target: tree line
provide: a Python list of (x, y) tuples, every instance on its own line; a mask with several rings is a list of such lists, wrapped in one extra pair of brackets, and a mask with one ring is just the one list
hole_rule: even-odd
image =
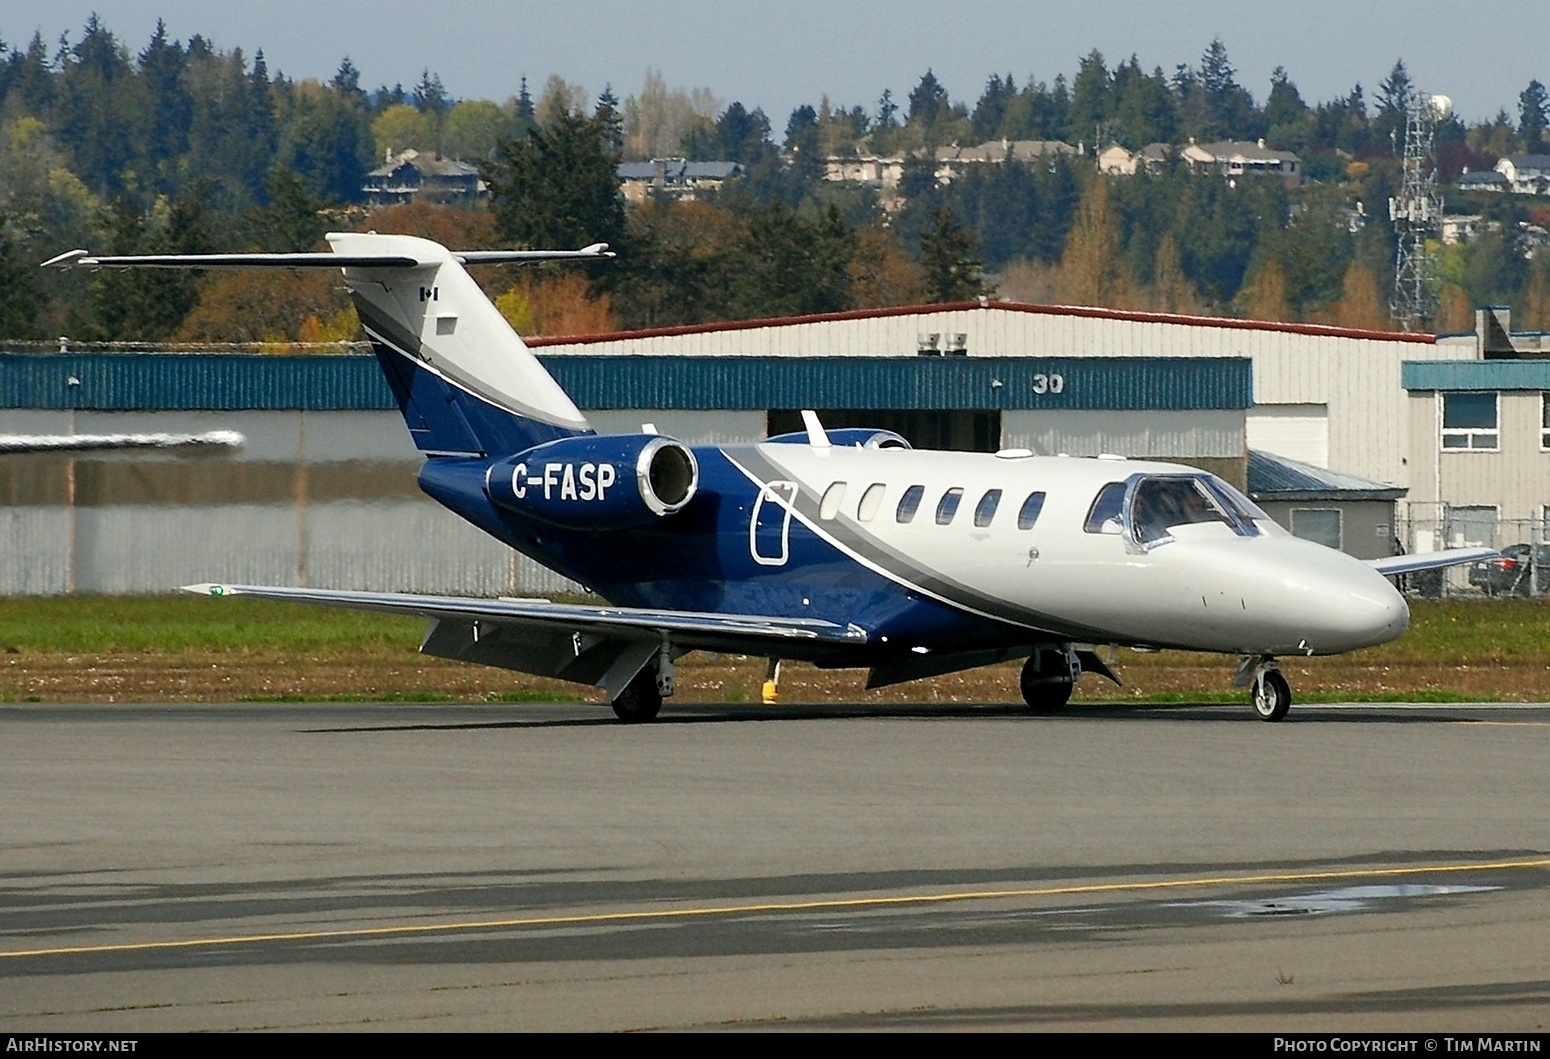
[[(1196, 65), (1145, 71), (1135, 56), (1112, 66), (1097, 50), (1082, 58), (1070, 80), (992, 74), (972, 107), (927, 71), (900, 102), (887, 90), (873, 107), (807, 103), (794, 109), (779, 135), (763, 110), (668, 86), (655, 71), (625, 100), (550, 76), (535, 100), (525, 84), (507, 101), (455, 100), (428, 69), (415, 85), (365, 89), (348, 57), (329, 82), (271, 75), (261, 52), (223, 51), (201, 35), (180, 43), (161, 28), (134, 54), (94, 15), (77, 41), (0, 48), (0, 338), (284, 342), (352, 337), (357, 325), (335, 282), (322, 277), (98, 275), (88, 285), (39, 272), (36, 262), (75, 245), (117, 253), (314, 249), (329, 228), (408, 232), (470, 247), (615, 244), (619, 260), (586, 271), (483, 269), (478, 277), (512, 320), (531, 333), (657, 326), (970, 298), (988, 292), (1021, 299), (1385, 327), (1395, 245), (1387, 201), (1397, 192), (1405, 107), (1416, 89), (1398, 61), (1368, 101), (1360, 83), (1338, 99), (1310, 105), (1280, 68), (1263, 103), (1240, 84), (1221, 41), (1211, 41)], [(1439, 250), (1442, 288), (1437, 330), (1466, 329), (1473, 304), (1508, 302), (1531, 324), (1550, 327), (1550, 253), (1531, 254), (1535, 230), (1550, 227), (1550, 204), (1531, 196), (1450, 194), (1449, 210), (1484, 214), (1483, 235)], [(1296, 187), (1273, 178), (1197, 174), (1176, 159), (1126, 178), (1100, 175), (1092, 157), (1100, 146), (1188, 142), (1255, 140), (1299, 154), (1310, 180)], [(412, 147), (476, 162), (490, 193), (485, 205), (370, 209), (361, 200), (367, 173), (390, 153)], [(1550, 99), (1537, 79), (1520, 94), (1515, 111), (1467, 126), (1455, 115), (1438, 124), (1436, 157), (1443, 180), (1511, 153), (1544, 153)], [(745, 173), (695, 202), (660, 196), (626, 209), (615, 172), (621, 160), (667, 155), (740, 162)], [(1082, 153), (1047, 151), (1033, 164), (974, 164), (942, 182), (932, 150), (1001, 139), (1063, 141)], [(826, 158), (903, 157), (898, 191), (825, 180)]]

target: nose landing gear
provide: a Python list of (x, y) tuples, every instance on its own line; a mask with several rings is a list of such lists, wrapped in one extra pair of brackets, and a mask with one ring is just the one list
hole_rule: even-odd
[(1284, 719), (1290, 708), (1292, 700), (1289, 684), (1279, 669), (1273, 657), (1267, 656), (1257, 659), (1251, 656), (1243, 660), (1234, 681), (1235, 685), (1240, 686), (1252, 683), (1251, 699), (1256, 715), (1266, 722), (1276, 722)]

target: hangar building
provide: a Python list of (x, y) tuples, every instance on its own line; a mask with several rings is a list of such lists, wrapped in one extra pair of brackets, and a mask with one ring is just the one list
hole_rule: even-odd
[[(600, 431), (636, 431), (647, 421), (689, 443), (746, 442), (797, 427), (798, 409), (815, 407), (829, 426), (864, 423), (897, 429), (921, 446), (1171, 459), (1206, 467), (1248, 489), (1296, 531), (1364, 556), (1454, 544), (1453, 506), (1465, 508), (1464, 537), (1490, 541), (1484, 517), (1544, 519), (1550, 498), (1550, 381), (1534, 358), (1538, 340), (1497, 329), (1495, 338), (1429, 336), (985, 301), (528, 341)], [(53, 352), (0, 354), (0, 434), (235, 430), (248, 439), (232, 456), (189, 459), (169, 454), (0, 456), (0, 488), (12, 547), (0, 561), (0, 592), (147, 592), (206, 579), (486, 594), (551, 593), (576, 587), (500, 547), (420, 495), (413, 479), (419, 462), (372, 357)], [(1462, 423), (1500, 422), (1498, 449), (1487, 448), (1490, 430)], [(1526, 449), (1516, 436), (1539, 412)], [(1494, 421), (1478, 395), (1493, 393)]]

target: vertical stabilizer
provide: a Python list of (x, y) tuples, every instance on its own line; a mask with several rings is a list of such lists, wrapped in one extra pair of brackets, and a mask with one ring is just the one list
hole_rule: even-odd
[(345, 264), (344, 273), (354, 303), (417, 446), (429, 454), (508, 455), (547, 441), (592, 432), (587, 420), (529, 350), (451, 252), (435, 242), (408, 236), (338, 233), (327, 236), (334, 253), (348, 260), (391, 255), (414, 260), (414, 265), (393, 266)]

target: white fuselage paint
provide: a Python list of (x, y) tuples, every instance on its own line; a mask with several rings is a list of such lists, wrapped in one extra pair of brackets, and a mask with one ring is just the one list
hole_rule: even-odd
[[(1202, 474), (1179, 464), (1105, 459), (1045, 457), (1005, 458), (984, 454), (763, 444), (751, 451), (800, 487), (794, 517), (865, 564), (916, 588), (935, 578), (949, 586), (926, 593), (1038, 628), (1048, 616), (1103, 633), (1095, 641), (1260, 655), (1339, 653), (1387, 642), (1408, 627), (1408, 607), (1388, 581), (1358, 559), (1289, 535), (1268, 519), (1255, 520), (1259, 535), (1243, 537), (1221, 521), (1175, 526), (1168, 539), (1145, 548), (1122, 533), (1084, 531), (1093, 500), (1105, 485), (1139, 475)], [(913, 485), (925, 486), (914, 520), (902, 525), (895, 517), (899, 498)], [(1018, 509), (1033, 490), (1047, 494), (1034, 527), (1018, 529)], [(975, 512), (985, 492), (1001, 489), (1001, 500), (988, 526), (975, 526)], [(947, 526), (936, 523), (937, 504), (950, 489), (963, 489), (957, 512)], [(862, 498), (875, 483), (885, 491), (870, 520), (859, 519)], [(834, 484), (844, 483), (844, 497), (834, 504)], [(726, 454), (741, 465), (738, 448), (727, 448)]]

